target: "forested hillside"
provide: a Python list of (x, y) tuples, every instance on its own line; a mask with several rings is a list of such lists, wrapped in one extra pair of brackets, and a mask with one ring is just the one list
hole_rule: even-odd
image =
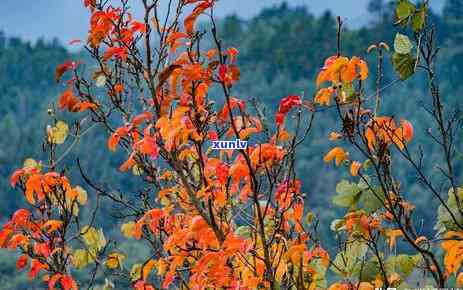
[[(237, 16), (230, 16), (222, 20), (220, 32), (227, 45), (236, 47), (240, 52), (239, 62), (242, 78), (234, 93), (245, 99), (254, 99), (265, 105), (268, 118), (273, 118), (273, 112), (277, 107), (277, 100), (287, 95), (303, 94), (305, 99), (311, 100), (315, 94), (314, 80), (317, 72), (322, 65), (320, 61), (335, 53), (336, 41), (336, 18), (329, 11), (319, 17), (310, 14), (310, 8), (293, 8), (283, 5), (279, 7), (263, 10), (258, 16), (246, 21)], [(8, 175), (28, 157), (40, 160), (44, 156), (37, 156), (48, 116), (47, 112), (62, 89), (54, 81), (55, 66), (69, 59), (82, 59), (82, 54), (69, 52), (58, 42), (47, 43), (42, 41), (32, 44), (16, 38), (9, 38), (1, 34), (0, 39), (0, 173), (0, 207), (1, 219), (12, 213), (20, 201), (17, 194), (13, 194), (8, 182)], [(339, 179), (339, 172), (318, 169), (325, 167), (322, 157), (327, 147), (327, 139), (335, 120), (331, 111), (327, 109), (316, 116), (314, 128), (301, 150), (297, 162), (298, 170), (304, 183), (303, 191), (307, 193), (307, 203), (316, 211), (320, 211), (322, 222), (329, 223), (335, 216), (336, 208), (328, 203)], [(441, 69), (438, 73), (444, 98), (450, 103), (457, 103), (463, 92), (461, 77), (463, 70), (463, 1), (448, 0), (442, 14), (433, 14), (434, 21), (438, 27), (441, 48), (438, 61)], [(421, 142), (426, 138), (428, 116), (425, 110), (429, 97), (418, 75), (415, 81), (402, 82), (393, 76), (390, 56), (386, 55), (383, 89), (385, 111), (400, 104), (405, 118), (415, 124), (416, 143), (429, 147), (425, 151), (430, 152), (433, 145)], [(366, 49), (369, 45), (383, 41), (392, 47), (395, 32), (392, 28), (393, 6), (376, 0), (371, 1), (369, 13), (374, 14), (375, 21), (364, 27), (355, 29), (344, 26), (341, 48), (346, 55), (358, 55), (367, 60), (374, 80), (376, 63), (374, 55), (367, 54)], [(113, 190), (135, 195), (139, 189), (132, 185), (131, 178), (117, 172), (116, 168), (123, 160), (123, 156), (110, 158), (101, 152), (108, 150), (105, 144), (107, 137), (96, 128), (81, 139), (80, 152), (92, 157), (82, 163), (88, 175), (104, 184), (111, 184)], [(416, 177), (403, 168), (403, 173), (411, 196), (418, 208), (426, 208), (437, 203), (415, 191), (418, 184)], [(0, 275), (7, 275), (14, 266), (10, 261), (1, 259), (0, 264)], [(441, 160), (427, 155), (428, 170), (433, 173)], [(111, 219), (99, 216), (100, 224), (112, 229)], [(76, 166), (70, 166), (69, 171), (77, 180), (81, 179)], [(433, 218), (435, 210), (419, 213), (425, 218)], [(75, 165), (75, 154), (71, 151), (65, 158)], [(330, 234), (328, 230), (320, 235), (330, 244)], [(115, 213), (115, 208), (105, 208), (108, 216)], [(375, 93), (370, 83), (366, 95)], [(434, 225), (427, 224), (430, 230)], [(0, 276), (1, 282), (6, 278)]]

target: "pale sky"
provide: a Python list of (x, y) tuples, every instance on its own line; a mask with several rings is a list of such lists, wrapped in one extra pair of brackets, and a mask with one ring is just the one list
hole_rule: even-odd
[[(88, 25), (89, 12), (83, 8), (82, 0), (0, 0), (0, 31), (4, 31), (9, 36), (18, 36), (33, 41), (41, 37), (49, 40), (55, 37), (66, 43), (73, 39), (80, 38), (85, 38)], [(348, 25), (357, 26), (364, 24), (368, 21), (366, 11), (368, 0), (288, 0), (289, 5), (299, 6), (304, 5), (313, 13), (318, 15), (327, 10), (331, 10), (333, 14), (342, 16)], [(217, 5), (216, 13), (219, 17), (233, 13), (235, 13), (244, 18), (248, 18), (254, 16), (263, 8), (282, 3), (282, 0), (220, 0)], [(141, 0), (130, 0), (136, 7)], [(433, 0), (432, 2), (444, 2), (444, 0)]]

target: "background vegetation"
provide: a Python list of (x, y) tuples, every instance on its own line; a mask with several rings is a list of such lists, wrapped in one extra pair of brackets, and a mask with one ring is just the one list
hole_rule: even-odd
[[(319, 17), (314, 16), (305, 8), (291, 8), (284, 4), (279, 7), (264, 10), (257, 16), (246, 21), (234, 14), (222, 20), (220, 31), (227, 44), (237, 47), (240, 52), (239, 64), (243, 77), (237, 88), (241, 98), (255, 99), (267, 105), (269, 111), (277, 107), (277, 101), (284, 96), (303, 92), (310, 100), (314, 91), (313, 81), (323, 59), (330, 55), (335, 44), (336, 17), (328, 12)], [(0, 33), (0, 150), (0, 219), (6, 220), (22, 201), (12, 191), (7, 178), (18, 164), (27, 156), (40, 159), (37, 153), (46, 123), (47, 109), (62, 89), (54, 81), (53, 75), (57, 65), (69, 59), (79, 58), (80, 53), (71, 53), (56, 41), (49, 43), (42, 41), (32, 44), (17, 38), (9, 38)], [(323, 224), (329, 223), (340, 209), (330, 204), (331, 195), (322, 193), (335, 192), (336, 183), (340, 180), (338, 171), (327, 168), (322, 173), (318, 169), (325, 166), (321, 158), (328, 145), (327, 135), (335, 122), (333, 113), (328, 110), (317, 118), (317, 124), (306, 141), (307, 146), (299, 151), (298, 170), (304, 186), (303, 191), (307, 193), (307, 203), (319, 213)], [(463, 70), (463, 2), (458, 0), (447, 0), (442, 14), (432, 14), (433, 21), (438, 27), (441, 49), (439, 61), (442, 94), (447, 103), (456, 105), (463, 92), (461, 78)], [(432, 145), (425, 142), (427, 123), (423, 100), (429, 94), (419, 80), (420, 76), (414, 76), (417, 81), (400, 82), (392, 75), (391, 66), (386, 66), (383, 107), (386, 112), (399, 104), (404, 117), (415, 124), (416, 144), (422, 144), (424, 152), (432, 152)], [(347, 55), (358, 55), (367, 60), (371, 68), (375, 68), (375, 58), (368, 55), (365, 50), (370, 44), (385, 40), (391, 47), (395, 33), (392, 28), (393, 6), (378, 0), (372, 0), (368, 8), (375, 21), (363, 27), (353, 29), (345, 28), (342, 44), (343, 52)], [(83, 163), (89, 175), (107, 184), (111, 184), (114, 190), (137, 193), (131, 181), (130, 176), (119, 174), (116, 169), (123, 160), (123, 156), (109, 158), (105, 144), (107, 137), (96, 130), (84, 137), (77, 149), (82, 154), (92, 156)], [(31, 287), (21, 275), (11, 280), (14, 264), (7, 253), (2, 252), (0, 258), (0, 281), (8, 281), (7, 285), (3, 284), (0, 288), (7, 289)], [(436, 202), (412, 190), (409, 194), (419, 210), (433, 206), (431, 210), (417, 213), (423, 218), (423, 227), (430, 230), (434, 225), (424, 220), (435, 220)], [(404, 170), (402, 179), (411, 189), (417, 181), (416, 177)], [(333, 240), (327, 226), (320, 234), (325, 243), (330, 244)], [(435, 158), (426, 155), (427, 170), (435, 170)], [(100, 218), (99, 223), (108, 229), (114, 228), (113, 220)], [(66, 156), (70, 164), (75, 164), (75, 151)], [(80, 178), (75, 166), (70, 171), (76, 180)], [(106, 206), (104, 212), (113, 214), (115, 210)]]

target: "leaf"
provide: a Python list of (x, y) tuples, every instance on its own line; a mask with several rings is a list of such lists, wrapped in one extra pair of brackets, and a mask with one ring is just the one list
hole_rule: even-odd
[(106, 244), (106, 240), (103, 233), (101, 229), (97, 230), (92, 227), (86, 226), (82, 229), (81, 234), (85, 244), (90, 248), (96, 249), (98, 251), (102, 249), (103, 249)]
[(89, 264), (93, 262), (94, 260), (91, 254), (86, 250), (82, 249), (78, 249), (73, 253), (72, 258), (73, 256), (72, 260), (73, 264), (77, 269), (81, 269), (85, 267)]
[(37, 161), (31, 158), (27, 158), (24, 162), (23, 164), (23, 168), (27, 168), (36, 169), (39, 171), (43, 170), (42, 169), (42, 164), (37, 162)]
[(77, 186), (73, 189), (78, 193), (77, 198), (77, 202), (81, 205), (85, 205), (87, 201), (88, 195), (87, 196), (87, 191), (81, 187), (79, 186)]
[(141, 273), (143, 265), (141, 264), (134, 264), (131, 269), (130, 273), (130, 277), (132, 282), (135, 281), (139, 280), (141, 277)]
[(314, 102), (321, 105), (329, 105), (331, 101), (331, 98), (335, 91), (332, 87), (328, 87), (330, 88), (323, 88), (319, 90), (315, 97)]
[(49, 234), (53, 232), (58, 230), (58, 229), (62, 227), (63, 223), (62, 221), (56, 220), (49, 220), (43, 224), (42, 228), (46, 230)]
[(325, 155), (324, 160), (325, 164), (331, 162), (334, 158), (336, 166), (339, 166), (343, 161), (347, 159), (348, 155), (348, 153), (344, 151), (344, 149), (340, 147), (335, 147), (329, 152)]
[(105, 262), (106, 267), (110, 268), (111, 269), (122, 268), (122, 263), (125, 258), (126, 258), (125, 255), (118, 253), (111, 253)]
[(408, 18), (415, 10), (415, 6), (408, 0), (401, 0), (398, 4), (396, 10), (396, 16), (398, 20), (399, 23), (403, 22), (408, 19)]
[(101, 87), (105, 86), (106, 82), (106, 78), (104, 74), (100, 74), (96, 77), (95, 81), (96, 87)]
[(457, 287), (463, 287), (463, 272), (460, 272), (457, 277), (456, 280)]
[(406, 80), (407, 79), (414, 74), (415, 70), (415, 58), (410, 54), (402, 54), (394, 53), (392, 58), (392, 62), (395, 70), (399, 75), (402, 80)]
[(63, 121), (58, 121), (55, 126), (48, 130), (48, 141), (54, 144), (63, 144), (65, 141), (69, 133), (69, 128), (68, 124)]
[(401, 54), (409, 54), (411, 51), (413, 47), (412, 43), (411, 42), (407, 36), (400, 33), (397, 33), (395, 37), (394, 44), (394, 49), (396, 53)]
[(64, 290), (76, 290), (78, 289), (77, 284), (73, 278), (71, 276), (67, 275), (63, 275), (60, 280), (61, 285), (63, 289)]
[(28, 256), (24, 255), (21, 255), (16, 262), (16, 269), (19, 270), (23, 269), (27, 264), (28, 260)]
[[(366, 189), (363, 190), (361, 195), (359, 201), (362, 205), (362, 209), (366, 211), (368, 213), (372, 213), (383, 207), (382, 199), (383, 201), (384, 199), (384, 195), (380, 187), (376, 188), (372, 188), (374, 189), (374, 194), (370, 188)], [(379, 197), (380, 199), (377, 198)]]
[(400, 274), (401, 276), (405, 278), (411, 275), (420, 261), (420, 257), (418, 256), (414, 256), (410, 255), (400, 254), (401, 255), (394, 256), (390, 256), (386, 261), (385, 265), (388, 272), (396, 272)]
[(351, 175), (355, 177), (356, 175), (357, 177), (360, 167), (361, 169), (362, 164), (359, 162), (355, 161), (351, 163), (350, 171)]
[(355, 184), (344, 180), (337, 184), (336, 189), (337, 195), (333, 197), (332, 202), (336, 205), (340, 206), (341, 207), (350, 207), (355, 204), (358, 200), (361, 192), (361, 189)]
[(126, 238), (132, 238), (134, 235), (135, 226), (135, 222), (132, 221), (121, 225), (121, 231)]
[(157, 265), (157, 261), (152, 259), (151, 258), (148, 262), (143, 265), (142, 270), (142, 279), (146, 281), (149, 275), (153, 269)]
[(177, 64), (171, 64), (160, 73), (158, 78), (158, 82), (157, 89), (160, 89), (173, 73), (175, 70), (180, 69), (183, 67)]
[[(368, 245), (360, 241), (355, 240), (347, 243), (345, 251), (339, 252), (332, 263), (338, 267), (332, 267), (333, 271), (343, 276), (349, 276), (353, 275), (357, 266), (361, 261), (366, 254), (368, 249)], [(337, 268), (341, 269), (341, 273)]]
[(189, 35), (193, 34), (194, 30), (194, 26), (197, 18), (208, 8), (212, 5), (209, 1), (204, 1), (206, 2), (201, 3), (195, 7), (193, 11), (190, 15), (186, 17), (184, 21), (184, 25), (186, 33), (191, 34)]
[(414, 32), (420, 32), (424, 27), (426, 21), (427, 11), (427, 5), (423, 5), (412, 17), (412, 28)]

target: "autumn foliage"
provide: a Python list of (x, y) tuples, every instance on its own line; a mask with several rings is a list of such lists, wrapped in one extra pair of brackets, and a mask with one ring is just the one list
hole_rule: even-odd
[[(373, 44), (367, 52), (377, 54), (376, 93), (372, 96), (365, 95), (365, 87), (372, 74), (366, 61), (356, 56), (343, 56), (340, 45), (333, 47), (333, 56), (321, 61), (322, 66), (315, 81), (317, 89), (311, 96), (293, 95), (283, 97), (273, 116), (266, 118), (244, 98), (235, 95), (233, 88), (241, 77), (238, 65), (239, 50), (222, 46), (213, 15), (215, 0), (189, 0), (169, 1), (168, 16), (160, 17), (158, 1), (143, 0), (143, 17), (137, 20), (131, 13), (129, 1), (120, 1), (119, 6), (108, 5), (107, 1), (85, 0), (83, 4), (91, 13), (88, 39), (72, 43), (83, 44), (97, 68), (90, 71), (77, 61), (66, 62), (57, 68), (55, 78), (64, 88), (57, 101), (58, 111), (51, 110), (52, 124), (48, 126), (44, 142), (49, 159), (46, 163), (29, 159), (10, 176), (11, 185), (24, 195), (27, 206), (16, 211), (0, 232), (0, 246), (22, 253), (16, 264), (18, 270), (28, 269), (30, 279), (41, 279), (52, 289), (76, 289), (94, 287), (100, 274), (105, 275), (108, 288), (112, 275), (122, 277), (135, 289), (374, 289), (378, 287), (404, 287), (412, 279), (424, 277), (423, 283), (443, 287), (463, 282), (460, 270), (463, 259), (462, 193), (453, 171), (453, 151), (433, 69), (434, 43), (432, 38), (433, 28), (426, 23), (426, 5), (416, 5), (407, 0), (397, 3), (397, 24), (412, 34), (418, 47), (414, 55), (410, 38), (396, 37), (394, 59), (414, 59), (414, 69), (423, 68), (430, 82), (434, 118), (441, 135), (435, 137), (442, 149), (447, 168), (443, 170), (452, 190), (445, 199), (424, 173), (412, 150), (414, 135), (413, 125), (404, 118), (406, 113), (397, 108), (397, 117), (381, 114), (382, 57), (390, 48), (384, 43)], [(317, 233), (318, 220), (310, 210), (295, 168), (298, 147), (309, 133), (318, 111), (329, 109), (337, 113), (339, 129), (326, 132), (334, 146), (326, 150), (323, 160), (349, 172), (353, 181), (340, 181), (333, 202), (347, 211), (330, 225), (339, 249), (325, 249)], [(87, 176), (80, 162), (76, 164), (86, 184), (74, 186), (67, 176), (67, 169), (62, 163), (64, 156), (76, 143), (69, 144), (68, 139), (80, 139), (96, 125), (106, 130), (109, 159), (117, 153), (126, 157), (117, 170), (134, 175), (145, 191), (135, 198), (113, 192), (100, 183), (97, 176)], [(440, 197), (438, 239), (419, 233), (413, 215), (415, 206), (406, 199), (394, 166), (399, 157), (416, 171), (425, 190)], [(94, 223), (101, 199), (121, 207), (120, 233), (129, 243), (145, 243), (150, 249), (150, 255), (134, 264), (128, 264), (127, 255)], [(238, 139), (250, 141), (247, 149), (211, 151), (211, 140)], [(404, 62), (392, 62), (402, 80), (410, 77)], [(91, 278), (77, 282), (75, 272), (92, 268)], [(201, 40), (209, 32), (214, 45), (203, 51)], [(70, 125), (57, 117), (69, 113), (75, 121)], [(197, 29), (200, 18), (209, 25), (205, 32)], [(342, 24), (339, 20), (338, 41), (342, 40)], [(88, 207), (89, 216), (82, 215), (82, 207)], [(402, 250), (397, 244), (405, 244), (409, 250)]]

